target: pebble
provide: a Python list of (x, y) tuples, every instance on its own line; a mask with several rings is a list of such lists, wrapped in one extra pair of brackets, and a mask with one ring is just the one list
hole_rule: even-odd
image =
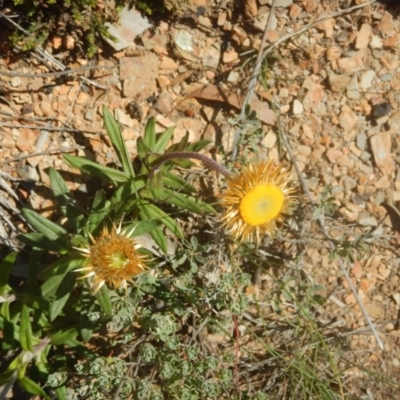
[(378, 36), (373, 35), (371, 40), (369, 44), (370, 48), (373, 49), (381, 49), (383, 48), (383, 44), (381, 38)]
[(396, 133), (400, 132), (400, 110), (397, 110), (392, 114), (387, 123), (391, 131), (396, 132)]
[(356, 141), (357, 147), (362, 151), (364, 151), (366, 147), (367, 137), (365, 133), (363, 132), (362, 132), (357, 136)]
[(381, 118), (385, 116), (389, 115), (392, 109), (391, 105), (388, 103), (382, 103), (380, 104), (374, 105), (370, 114), (372, 118), (377, 119)]
[(358, 79), (356, 73), (352, 78), (350, 82), (346, 87), (347, 97), (351, 99), (359, 99), (361, 96), (359, 89)]
[(212, 47), (208, 47), (204, 50), (202, 58), (202, 62), (205, 67), (212, 68), (218, 68), (220, 57), (220, 51), (216, 49), (217, 48), (210, 46)]
[(232, 47), (230, 50), (223, 53), (223, 61), (225, 64), (239, 61), (239, 56), (237, 52)]
[(54, 114), (54, 111), (52, 110), (51, 103), (45, 100), (43, 100), (40, 105), (40, 108), (44, 116), (50, 116)]
[(357, 34), (357, 36), (355, 46), (356, 49), (363, 49), (367, 48), (368, 44), (369, 43), (372, 31), (371, 25), (367, 23), (363, 23)]
[(363, 72), (360, 77), (360, 81), (359, 84), (361, 89), (365, 90), (371, 87), (372, 83), (373, 78), (374, 80), (375, 75), (375, 71), (371, 70), (370, 70)]
[(154, 104), (154, 108), (160, 113), (165, 115), (169, 113), (172, 109), (173, 105), (173, 97), (171, 93), (167, 92), (162, 92), (157, 99), (156, 103)]
[(359, 215), (358, 219), (358, 223), (362, 226), (377, 226), (378, 224), (378, 222), (376, 218), (365, 212), (361, 212)]
[[(293, 4), (293, 0), (275, 0), (275, 6), (278, 7), (287, 7)], [(266, 2), (265, 4), (267, 4)]]
[(328, 80), (330, 88), (333, 92), (342, 92), (349, 84), (352, 78), (348, 75), (344, 75), (344, 74), (339, 75), (332, 73), (328, 75)]
[(17, 87), (21, 85), (21, 77), (17, 76), (16, 76), (11, 79), (10, 83), (12, 87)]
[(393, 76), (393, 74), (391, 73), (387, 73), (381, 76), (380, 77), (381, 81), (384, 82), (390, 82), (392, 80)]
[[(269, 17), (269, 11), (265, 12), (264, 13), (261, 7), (258, 13), (263, 12), (263, 13), (256, 18), (254, 20), (254, 26), (262, 32), (264, 31), (267, 21)], [(275, 30), (277, 27), (277, 22), (278, 22), (276, 17), (274, 13), (270, 19), (269, 26), (269, 30)]]
[(391, 156), (391, 135), (389, 131), (381, 132), (371, 137), (370, 141), (371, 147), (375, 162), (379, 169), (385, 174), (389, 174), (392, 172), (394, 165)]
[(345, 132), (348, 132), (354, 128), (357, 124), (358, 120), (357, 116), (348, 105), (344, 105), (341, 110), (341, 112), (339, 116), (339, 123)]
[(299, 115), (303, 113), (304, 109), (303, 105), (302, 104), (299, 100), (295, 99), (293, 103), (293, 107), (292, 110), (294, 115)]
[(239, 78), (240, 76), (239, 72), (235, 71), (231, 71), (228, 76), (227, 81), (232, 83), (236, 82)]
[(360, 56), (355, 56), (351, 57), (339, 58), (337, 62), (340, 69), (341, 69), (343, 73), (348, 74), (354, 73), (360, 71), (365, 70), (365, 68), (362, 57)]
[(342, 151), (341, 151), (337, 149), (331, 148), (327, 150), (326, 155), (326, 156), (331, 163), (336, 163), (338, 158), (342, 156), (343, 155)]

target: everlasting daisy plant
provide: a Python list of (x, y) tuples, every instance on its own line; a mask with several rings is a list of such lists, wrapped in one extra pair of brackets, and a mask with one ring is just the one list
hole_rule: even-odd
[(251, 164), (240, 172), (228, 178), (226, 190), (220, 195), (221, 203), (225, 209), (222, 219), (223, 224), (229, 233), (234, 239), (259, 243), (264, 234), (271, 235), (276, 228), (277, 224), (282, 221), (283, 215), (288, 213), (293, 206), (295, 188), (291, 171), (283, 164), (279, 165), (266, 161)]
[(83, 271), (87, 272), (81, 279), (89, 278), (93, 292), (96, 293), (104, 284), (116, 289), (122, 286), (126, 289), (128, 282), (133, 282), (133, 277), (146, 270), (146, 257), (138, 253), (138, 249), (142, 246), (131, 238), (133, 230), (128, 231), (121, 228), (122, 220), (117, 228), (115, 225), (110, 232), (107, 227), (104, 227), (99, 237), (95, 239), (90, 233), (89, 235), (92, 243), (86, 247), (77, 249), (83, 255), (88, 258), (88, 265), (75, 271)]

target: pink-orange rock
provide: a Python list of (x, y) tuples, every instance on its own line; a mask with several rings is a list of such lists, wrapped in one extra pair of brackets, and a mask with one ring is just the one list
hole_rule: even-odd
[(370, 141), (371, 147), (375, 162), (379, 169), (385, 174), (390, 174), (394, 167), (392, 158), (391, 153), (391, 135), (389, 131), (384, 131), (386, 132), (381, 132), (371, 137)]

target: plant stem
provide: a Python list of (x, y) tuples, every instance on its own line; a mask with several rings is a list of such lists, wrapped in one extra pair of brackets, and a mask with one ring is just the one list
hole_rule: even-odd
[(206, 167), (215, 171), (221, 174), (227, 178), (232, 178), (232, 173), (227, 169), (212, 159), (202, 154), (195, 152), (182, 152), (179, 151), (167, 153), (159, 157), (156, 161), (150, 173), (152, 176), (164, 163), (173, 159), (197, 159), (201, 161)]

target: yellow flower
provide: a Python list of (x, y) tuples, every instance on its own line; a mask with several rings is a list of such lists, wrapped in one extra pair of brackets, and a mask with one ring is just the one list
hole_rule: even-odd
[(141, 247), (135, 240), (130, 237), (133, 231), (127, 231), (121, 229), (122, 220), (118, 227), (114, 226), (110, 233), (107, 227), (104, 227), (99, 237), (95, 239), (91, 234), (89, 234), (92, 244), (84, 248), (77, 248), (89, 261), (87, 266), (75, 271), (89, 271), (80, 279), (89, 278), (93, 292), (94, 294), (105, 284), (114, 288), (118, 288), (122, 285), (126, 290), (127, 286), (127, 282), (133, 282), (133, 277), (146, 269), (146, 257), (136, 251)]
[(287, 165), (282, 164), (277, 166), (271, 162), (263, 161), (255, 164), (251, 164), (241, 172), (228, 179), (226, 190), (220, 196), (220, 203), (226, 208), (222, 216), (222, 224), (235, 240), (255, 242), (259, 244), (264, 234), (271, 235), (276, 228), (277, 223), (282, 221), (283, 214), (289, 213), (294, 204), (295, 187), (292, 174)]

